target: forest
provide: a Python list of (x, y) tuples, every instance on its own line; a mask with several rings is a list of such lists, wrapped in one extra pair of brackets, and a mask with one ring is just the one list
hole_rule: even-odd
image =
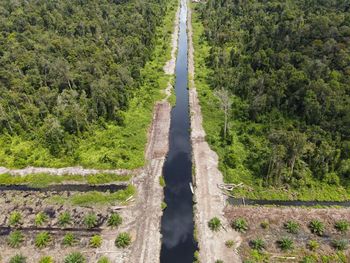
[(147, 128), (151, 119), (151, 111), (155, 101), (160, 95), (160, 89), (166, 79), (161, 72), (161, 68), (169, 53), (168, 42), (172, 27), (172, 15), (175, 11), (174, 5), (175, 1), (155, 0), (110, 0), (48, 1), (44, 0), (32, 1), (17, 1), (5, 0), (0, 3), (0, 165), (11, 167), (22, 167), (27, 165), (42, 166), (60, 166), (80, 164), (85, 166), (116, 167), (138, 166), (142, 165)]
[[(196, 83), (200, 95), (208, 141), (219, 155), (221, 168), (227, 182), (242, 182), (248, 187), (235, 193), (255, 198), (302, 199), (350, 199), (350, 2), (346, 0), (294, 0), (259, 0), (243, 1), (209, 0), (204, 4), (195, 4), (195, 35)], [(211, 110), (215, 104), (217, 111)]]

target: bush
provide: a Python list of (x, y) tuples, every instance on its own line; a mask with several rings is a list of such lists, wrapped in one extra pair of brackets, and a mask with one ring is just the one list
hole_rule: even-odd
[(216, 260), (215, 263), (224, 263), (224, 261), (222, 260)]
[(42, 226), (46, 221), (47, 223), (48, 217), (44, 212), (38, 212), (40, 213), (36, 214), (35, 218), (34, 223), (36, 226)]
[(349, 222), (345, 220), (340, 220), (336, 222), (335, 225), (335, 229), (340, 232), (344, 234), (345, 233), (348, 231), (349, 227)]
[(243, 233), (245, 233), (248, 229), (248, 225), (245, 219), (241, 218), (239, 218), (235, 220), (231, 223), (231, 227), (237, 231)]
[(96, 262), (99, 263), (110, 263), (110, 260), (106, 257), (102, 257)]
[(61, 227), (65, 227), (71, 223), (71, 216), (69, 212), (67, 211), (66, 211), (61, 214), (60, 214), (58, 219), (58, 223)]
[(45, 231), (40, 233), (35, 237), (35, 246), (38, 248), (43, 248), (48, 246), (48, 245), (51, 241), (51, 237), (49, 233)]
[(258, 238), (254, 240), (253, 239), (250, 243), (250, 246), (254, 249), (255, 249), (259, 251), (261, 251), (265, 248), (265, 244), (264, 240), (260, 239), (262, 238)]
[(80, 253), (78, 252), (74, 252), (70, 253), (66, 258), (65, 256), (64, 263), (85, 263), (86, 261), (85, 257)]
[(131, 238), (129, 234), (124, 232), (122, 233), (120, 233), (117, 237), (115, 241), (115, 243), (116, 247), (121, 248), (125, 248), (131, 244)]
[(16, 226), (21, 224), (22, 218), (22, 214), (20, 212), (16, 211), (15, 211), (11, 213), (9, 219), (9, 225), (12, 226)]
[(228, 240), (225, 242), (225, 246), (228, 248), (232, 248), (234, 246), (235, 242), (232, 240)]
[(26, 257), (22, 256), (24, 255), (18, 254), (14, 256), (9, 260), (9, 263), (26, 263)]
[(102, 237), (99, 235), (95, 235), (92, 237), (91, 238), (89, 243), (91, 247), (95, 248), (99, 248), (102, 244)]
[(18, 248), (24, 240), (24, 237), (21, 231), (17, 230), (12, 232), (11, 232), (8, 237), (7, 242), (8, 245), (13, 248)]
[(269, 222), (267, 221), (262, 221), (264, 222), (261, 222), (260, 226), (262, 227), (260, 228), (267, 229), (269, 228)]
[(307, 245), (308, 249), (312, 251), (314, 251), (318, 249), (319, 247), (319, 243), (315, 240), (310, 240)]
[(66, 233), (68, 234), (65, 234), (64, 238), (63, 236), (62, 244), (67, 247), (72, 246), (77, 242), (76, 238), (75, 238), (74, 234), (70, 233)]
[(294, 248), (293, 242), (290, 238), (286, 237), (282, 238), (282, 239), (278, 241), (278, 245), (280, 249), (284, 251), (291, 250)]
[(302, 263), (316, 263), (317, 261), (314, 257), (310, 256), (307, 256), (303, 257), (303, 258), (301, 262)]
[(322, 236), (324, 232), (325, 228), (324, 224), (320, 221), (316, 219), (310, 222), (309, 227), (312, 233), (316, 234), (320, 236)]
[(221, 222), (219, 218), (215, 217), (211, 219), (210, 219), (208, 223), (208, 225), (211, 230), (216, 232), (220, 230), (221, 224)]
[(93, 213), (89, 213), (89, 214), (85, 216), (83, 222), (85, 226), (89, 229), (93, 228), (97, 226), (97, 220), (98, 220), (97, 216)]
[(52, 257), (50, 256), (46, 256), (42, 257), (39, 261), (39, 263), (54, 263), (54, 261)]
[(122, 224), (122, 217), (117, 213), (112, 213), (108, 219), (107, 224), (108, 226), (113, 227), (117, 227)]
[(293, 234), (297, 234), (299, 231), (300, 225), (296, 222), (291, 220), (289, 221), (288, 222), (284, 224), (284, 227), (287, 231), (288, 232)]
[(342, 251), (346, 249), (348, 245), (348, 241), (344, 239), (340, 240), (333, 240), (332, 242), (332, 246), (337, 250), (338, 250)]

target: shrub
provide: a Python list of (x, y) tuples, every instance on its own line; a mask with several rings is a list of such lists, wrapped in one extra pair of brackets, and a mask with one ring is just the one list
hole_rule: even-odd
[(106, 257), (102, 257), (96, 262), (99, 263), (110, 263), (110, 260)]
[(108, 226), (113, 227), (117, 227), (122, 224), (122, 217), (117, 213), (112, 213), (108, 219), (107, 224)]
[(66, 233), (68, 234), (65, 234), (64, 238), (63, 236), (62, 244), (67, 247), (72, 246), (77, 242), (76, 238), (75, 238), (74, 234), (70, 233)]
[(349, 227), (349, 222), (345, 220), (340, 220), (336, 222), (335, 225), (335, 229), (340, 232), (342, 233), (346, 233), (348, 231)]
[(26, 257), (22, 256), (24, 255), (18, 254), (14, 256), (9, 260), (9, 263), (26, 263)]
[(48, 220), (48, 216), (43, 212), (38, 212), (40, 213), (36, 214), (35, 218), (34, 223), (36, 226), (41, 226)]
[(88, 213), (90, 214), (87, 214), (84, 218), (83, 222), (85, 226), (89, 229), (93, 228), (97, 226), (97, 220), (98, 220), (97, 216), (93, 213)]
[(324, 232), (325, 228), (324, 224), (320, 221), (316, 219), (310, 222), (309, 227), (312, 233), (316, 234), (320, 236), (322, 236)]
[(80, 253), (78, 252), (73, 252), (69, 254), (69, 255), (65, 257), (64, 262), (65, 263), (85, 263), (86, 261), (85, 257)]
[(39, 263), (54, 263), (54, 261), (52, 257), (50, 256), (46, 256), (42, 257), (39, 261)]
[(286, 237), (282, 238), (282, 239), (278, 241), (278, 245), (280, 248), (280, 249), (284, 251), (291, 250), (294, 248), (293, 242), (290, 238)]
[(243, 233), (245, 233), (248, 229), (248, 225), (245, 219), (241, 218), (239, 218), (235, 220), (231, 223), (231, 227), (237, 231)]
[(215, 263), (224, 263), (223, 260), (216, 260)]
[(310, 256), (307, 256), (303, 257), (303, 258), (301, 262), (302, 263), (316, 263), (317, 261), (314, 257)]
[(51, 241), (51, 237), (49, 233), (45, 231), (40, 233), (35, 237), (35, 246), (39, 248), (43, 248), (48, 246), (48, 245)]
[(18, 248), (24, 240), (24, 237), (21, 231), (17, 230), (12, 232), (11, 232), (8, 237), (7, 242), (8, 245), (13, 248)]
[(254, 240), (253, 239), (250, 243), (250, 246), (254, 249), (255, 249), (259, 251), (261, 251), (265, 248), (265, 244), (264, 240), (260, 239), (262, 238), (258, 238)]
[(300, 225), (296, 222), (291, 220), (287, 222), (284, 224), (284, 228), (288, 231), (287, 232), (294, 234), (297, 234), (299, 231)]
[(338, 250), (342, 251), (346, 249), (348, 245), (348, 241), (344, 239), (340, 240), (333, 240), (332, 242), (332, 246), (337, 250)]
[(221, 224), (221, 222), (219, 218), (215, 217), (211, 219), (210, 219), (208, 223), (208, 225), (211, 230), (216, 232), (220, 230)]
[(115, 241), (115, 243), (116, 247), (121, 248), (125, 248), (130, 245), (131, 241), (131, 238), (129, 234), (124, 232), (122, 233), (120, 233), (117, 237)]
[(308, 249), (312, 251), (314, 251), (318, 249), (319, 247), (319, 243), (315, 240), (310, 240), (307, 245)]
[(89, 243), (91, 247), (96, 248), (100, 247), (102, 244), (102, 237), (99, 235), (95, 235), (93, 236), (92, 236)]
[(269, 228), (269, 222), (265, 220), (266, 221), (261, 222), (260, 226), (262, 227), (260, 228), (267, 229)]
[(71, 216), (69, 212), (67, 211), (63, 212), (63, 213), (59, 215), (58, 222), (61, 227), (64, 227), (70, 224), (71, 222)]
[(15, 211), (11, 213), (9, 219), (9, 225), (12, 226), (16, 226), (21, 224), (22, 218), (22, 214), (20, 212), (16, 211)]
[(232, 248), (234, 246), (235, 242), (232, 240), (228, 240), (225, 242), (225, 246), (228, 248)]

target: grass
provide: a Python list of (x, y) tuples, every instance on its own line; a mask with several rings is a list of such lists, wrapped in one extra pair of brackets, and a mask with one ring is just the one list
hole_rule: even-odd
[(77, 240), (73, 233), (67, 233), (63, 238), (62, 243), (65, 247), (69, 247), (74, 246), (77, 242)]
[(245, 233), (248, 229), (248, 224), (246, 220), (242, 218), (238, 218), (234, 220), (231, 223), (231, 227), (235, 230), (241, 233)]
[(90, 229), (96, 227), (98, 223), (98, 218), (95, 213), (90, 213), (86, 215), (83, 220), (83, 224), (84, 224), (86, 228)]
[(23, 243), (24, 239), (24, 237), (21, 231), (17, 230), (11, 232), (8, 237), (7, 239), (7, 243), (10, 247), (15, 248), (19, 248), (22, 243)]
[(222, 225), (220, 219), (216, 217), (213, 217), (213, 218), (209, 220), (208, 225), (208, 226), (211, 230), (215, 232), (219, 231)]
[(34, 242), (36, 247), (39, 248), (43, 248), (47, 247), (52, 240), (52, 238), (50, 234), (47, 232), (45, 231), (38, 234), (37, 235)]
[(98, 248), (101, 247), (102, 243), (102, 237), (99, 235), (96, 235), (92, 236), (89, 242), (90, 247), (94, 248)]
[(84, 263), (86, 262), (86, 258), (79, 252), (73, 252), (71, 253), (67, 256), (64, 258), (64, 263)]
[(61, 227), (65, 227), (70, 224), (71, 224), (71, 220), (72, 221), (70, 213), (68, 211), (64, 211), (66, 212), (61, 213), (58, 218), (58, 223), (60, 226)]
[(171, 36), (173, 29), (174, 18), (178, 4), (178, 0), (172, 0), (168, 2), (168, 11), (164, 18), (162, 26), (157, 27), (155, 41), (155, 47), (153, 51), (151, 60), (147, 62), (145, 66), (141, 71), (142, 86), (135, 91), (130, 101), (128, 110), (120, 113), (124, 118), (124, 125), (118, 126), (112, 123), (105, 123), (104, 125), (96, 124), (91, 125), (89, 130), (79, 137), (72, 137), (67, 138), (72, 142), (71, 152), (65, 155), (55, 156), (51, 155), (48, 149), (43, 146), (39, 141), (29, 137), (19, 136), (11, 136), (7, 134), (0, 135), (0, 164), (9, 168), (22, 168), (27, 166), (46, 167), (62, 167), (78, 165), (89, 167), (105, 169), (118, 168), (132, 169), (145, 165), (144, 151), (147, 140), (147, 131), (151, 123), (154, 103), (165, 96), (163, 92), (171, 78), (171, 76), (165, 74), (162, 69), (168, 59), (170, 59), (171, 49)]
[(115, 246), (119, 248), (124, 248), (128, 247), (131, 243), (131, 237), (128, 233), (124, 232), (122, 233), (120, 233), (117, 237), (115, 241)]
[(112, 227), (117, 227), (121, 225), (123, 221), (121, 216), (117, 213), (112, 213), (109, 217), (107, 221), (107, 224), (108, 226), (114, 228)]

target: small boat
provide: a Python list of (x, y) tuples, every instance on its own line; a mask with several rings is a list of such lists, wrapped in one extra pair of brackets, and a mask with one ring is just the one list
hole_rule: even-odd
[(194, 194), (194, 191), (192, 183), (190, 182), (189, 184), (192, 194)]

